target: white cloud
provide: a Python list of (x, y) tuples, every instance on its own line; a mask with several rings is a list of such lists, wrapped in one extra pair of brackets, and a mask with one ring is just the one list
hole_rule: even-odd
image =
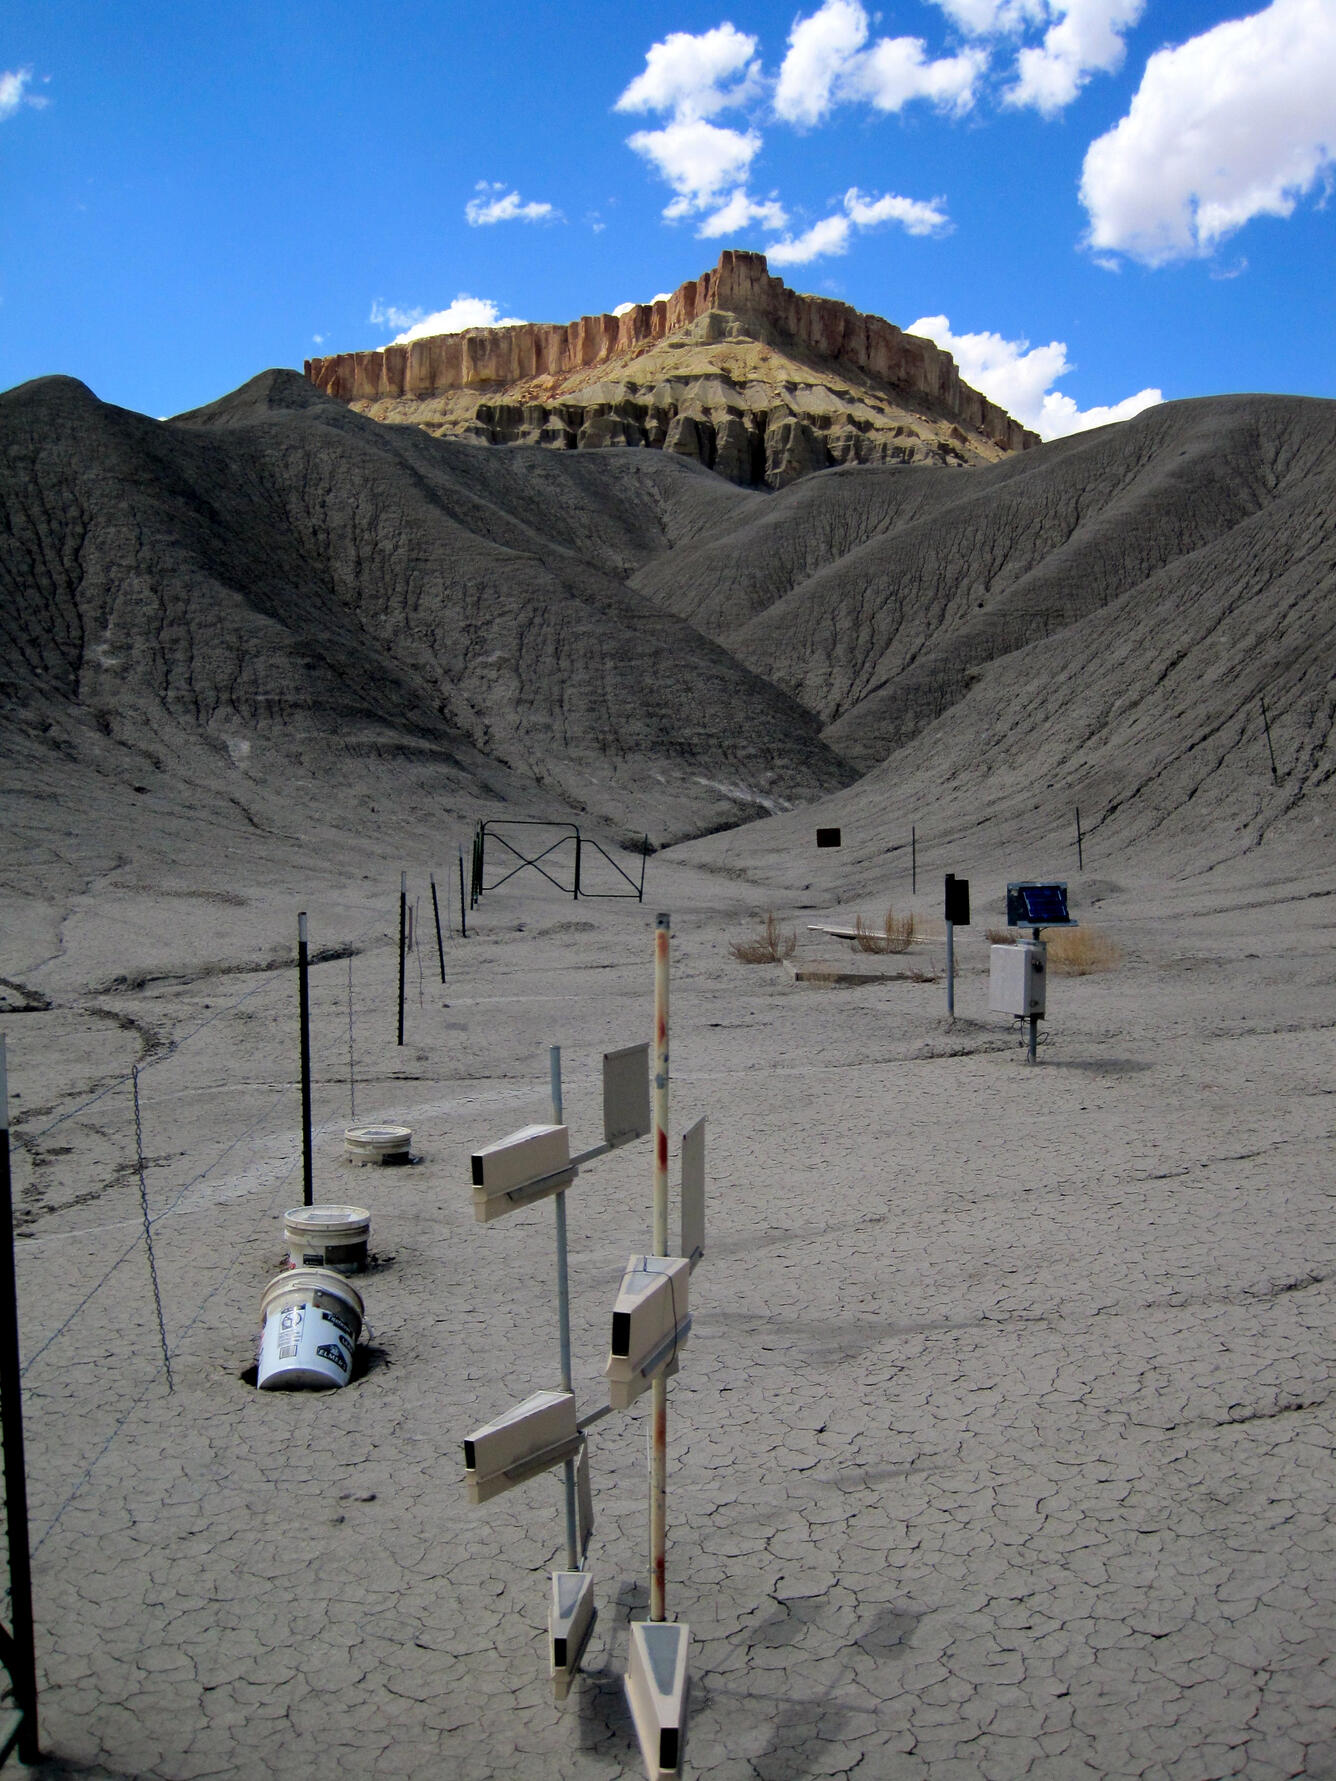
[(853, 78), (852, 87), (878, 109), (896, 113), (915, 98), (925, 98), (943, 110), (962, 112), (972, 107), (978, 86), (988, 66), (988, 54), (980, 50), (966, 50), (952, 57), (929, 60), (920, 38), (882, 39), (867, 52)]
[(714, 125), (699, 118), (671, 122), (660, 131), (640, 131), (629, 137), (629, 146), (652, 164), (678, 195), (679, 202), (668, 209), (676, 217), (711, 204), (726, 190), (743, 183), (762, 144), (760, 136), (750, 131), (745, 133)]
[(923, 40), (911, 37), (881, 38), (865, 49), (870, 20), (859, 0), (826, 0), (816, 13), (797, 21), (790, 32), (789, 47), (776, 84), (773, 106), (778, 117), (804, 127), (820, 123), (837, 103), (866, 101), (882, 111), (897, 112), (914, 99), (926, 99), (942, 108), (962, 111), (969, 108), (988, 63), (987, 51), (971, 49), (952, 57), (930, 60)]
[(858, 0), (828, 0), (813, 16), (797, 20), (790, 31), (788, 51), (780, 71), (774, 95), (774, 108), (778, 116), (794, 124), (813, 125), (820, 122), (832, 105), (836, 89), (841, 85), (853, 60), (865, 43), (869, 28), (868, 16)]
[(43, 109), (48, 103), (47, 97), (28, 91), (32, 78), (32, 69), (27, 67), (16, 70), (0, 72), (0, 121), (5, 121), (25, 105), (35, 109)]
[(1089, 244), (1097, 250), (1116, 251), (1153, 267), (1207, 253), (1258, 215), (1286, 217), (1336, 164), (1336, 9), (1329, 0), (1277, 0), (1250, 17), (1228, 21), (1180, 46), (1153, 54), (1126, 116), (1086, 151), (1080, 195), (1090, 217)]
[(560, 214), (550, 203), (533, 201), (528, 203), (523, 202), (517, 190), (506, 191), (504, 182), (479, 181), (475, 189), (479, 195), (467, 202), (464, 213), (470, 226), (485, 226), (507, 221), (539, 222), (559, 220)]
[(910, 234), (919, 236), (940, 234), (950, 230), (950, 221), (942, 207), (944, 200), (919, 201), (892, 194), (872, 199), (854, 187), (847, 191), (843, 200), (844, 212), (822, 220), (797, 237), (786, 238), (766, 246), (767, 258), (775, 265), (805, 264), (819, 257), (844, 254), (847, 250), (854, 230), (871, 228), (887, 222), (897, 222)]
[(935, 0), (936, 4), (958, 28), (969, 35), (984, 37), (1002, 36), (1020, 31), (1025, 25), (1044, 22), (1048, 11), (1046, 0)]
[(1128, 418), (1164, 400), (1160, 389), (1147, 388), (1115, 404), (1081, 411), (1074, 400), (1052, 387), (1057, 379), (1076, 368), (1068, 361), (1066, 343), (1057, 340), (1032, 348), (1027, 340), (1008, 340), (994, 332), (954, 334), (945, 315), (918, 318), (905, 332), (930, 338), (952, 355), (964, 380), (1044, 439), (1052, 439)]
[(777, 266), (804, 264), (818, 257), (843, 254), (847, 249), (853, 226), (847, 216), (835, 215), (816, 224), (797, 238), (787, 238), (767, 245), (766, 253), (769, 264)]
[(628, 85), (616, 102), (616, 110), (642, 112), (670, 112), (679, 120), (708, 118), (721, 109), (745, 102), (755, 94), (760, 69), (753, 59), (757, 40), (726, 23), (698, 35), (675, 31), (647, 51), (645, 70)]
[(420, 309), (406, 310), (374, 300), (368, 318), (373, 325), (392, 327), (399, 330), (391, 344), (403, 344), (422, 338), (480, 328), (492, 328), (519, 325), (523, 318), (501, 316), (497, 303), (486, 299), (477, 299), (461, 292), (448, 307), (429, 314)]
[(1123, 34), (1139, 21), (1145, 0), (1049, 0), (1053, 19), (1040, 45), (1022, 48), (1017, 59), (1018, 79), (1005, 95), (1008, 104), (1033, 107), (1050, 116), (1071, 103), (1093, 72), (1110, 72), (1120, 67), (1124, 54)]
[(711, 239), (738, 232), (754, 224), (767, 229), (777, 230), (786, 227), (788, 218), (783, 206), (776, 200), (757, 201), (751, 198), (743, 188), (733, 192), (722, 206), (704, 219), (697, 231), (698, 238)]

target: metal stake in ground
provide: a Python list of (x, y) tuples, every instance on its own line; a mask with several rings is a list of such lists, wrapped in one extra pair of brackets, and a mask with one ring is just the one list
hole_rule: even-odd
[(467, 938), (466, 898), (464, 855), (462, 845), (459, 849), (458, 863), (459, 867), (460, 923), (461, 938)]
[(446, 980), (440, 913), (434, 874), (430, 878), (430, 884), (438, 950), (441, 980), (443, 986)]
[(21, 1398), (20, 1354), (13, 1244), (13, 1215), (5, 1035), (0, 1034), (0, 1216), (8, 1240), (7, 1260), (0, 1264), (0, 1429), (3, 1439), (3, 1463), (9, 1570), (9, 1589), (12, 1632), (0, 1650), (10, 1675), (14, 1697), (21, 1718), (0, 1744), (0, 1764), (17, 1744), (20, 1760), (29, 1766), (40, 1761), (30, 1555)]
[(1078, 869), (1083, 871), (1083, 842), (1079, 806), (1075, 806), (1076, 837), (1078, 850)]
[[(670, 914), (662, 913), (656, 917), (655, 950), (655, 1056), (653, 1086), (653, 1210), (652, 1253), (657, 1256), (668, 1255), (669, 1011)], [(667, 1378), (662, 1370), (651, 1383), (650, 1515), (651, 1579), (650, 1621), (663, 1621), (666, 1617), (666, 1500)]]
[(911, 886), (912, 894), (916, 894), (917, 862), (916, 839), (916, 827), (911, 827)]
[[(556, 1247), (561, 1390), (572, 1391), (572, 1352), (570, 1322), (566, 1194), (564, 1189), (555, 1194)], [(575, 1572), (582, 1568), (577, 1513), (576, 1459), (573, 1455), (564, 1460), (564, 1480), (567, 1568)], [(549, 1051), (552, 1122), (560, 1127), (564, 1122), (560, 1046), (552, 1046)]]
[(398, 1015), (397, 1044), (402, 1047), (404, 1043), (405, 972), (406, 950), (407, 888), (407, 873), (402, 871), (399, 905), (398, 999)]
[(313, 1186), (311, 1084), (309, 1017), (309, 978), (307, 916), (305, 912), (300, 912), (298, 918), (298, 957), (301, 1101), (304, 1206), (314, 1205)]

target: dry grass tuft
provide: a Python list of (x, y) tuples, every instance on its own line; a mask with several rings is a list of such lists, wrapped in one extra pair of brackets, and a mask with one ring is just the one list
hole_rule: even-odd
[(852, 945), (861, 953), (883, 955), (907, 952), (916, 934), (915, 915), (911, 912), (904, 916), (897, 916), (892, 908), (887, 910), (881, 932), (866, 927), (860, 914), (856, 919), (856, 937)]
[(1122, 959), (1121, 950), (1108, 936), (1093, 928), (1079, 927), (1072, 929), (1043, 930), (1043, 937), (1047, 942), (1047, 961), (1050, 969), (1057, 975), (1084, 975), (1116, 969)]
[(730, 952), (734, 958), (749, 964), (782, 962), (793, 957), (797, 946), (796, 931), (783, 932), (773, 911), (766, 915), (764, 930), (758, 938), (730, 943)]
[[(1096, 929), (1088, 927), (1041, 929), (1041, 936), (1047, 944), (1047, 964), (1055, 975), (1087, 975), (1116, 969), (1122, 960), (1122, 951), (1108, 936)], [(1004, 928), (987, 928), (987, 937), (992, 944), (1014, 944), (1018, 938), (1017, 932)]]

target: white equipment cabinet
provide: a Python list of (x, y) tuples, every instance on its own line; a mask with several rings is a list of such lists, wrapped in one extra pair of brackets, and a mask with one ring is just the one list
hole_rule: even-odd
[(991, 1011), (1019, 1017), (1043, 1017), (1045, 1013), (1046, 979), (1046, 947), (1043, 942), (1031, 939), (1012, 944), (996, 944), (991, 947), (990, 964), (989, 1006)]

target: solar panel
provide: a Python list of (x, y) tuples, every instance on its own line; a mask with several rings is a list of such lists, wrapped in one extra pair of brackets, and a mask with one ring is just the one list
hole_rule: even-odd
[(1046, 883), (1025, 882), (1007, 884), (1007, 926), (1012, 927), (1041, 927), (1077, 925), (1068, 913), (1066, 883)]

